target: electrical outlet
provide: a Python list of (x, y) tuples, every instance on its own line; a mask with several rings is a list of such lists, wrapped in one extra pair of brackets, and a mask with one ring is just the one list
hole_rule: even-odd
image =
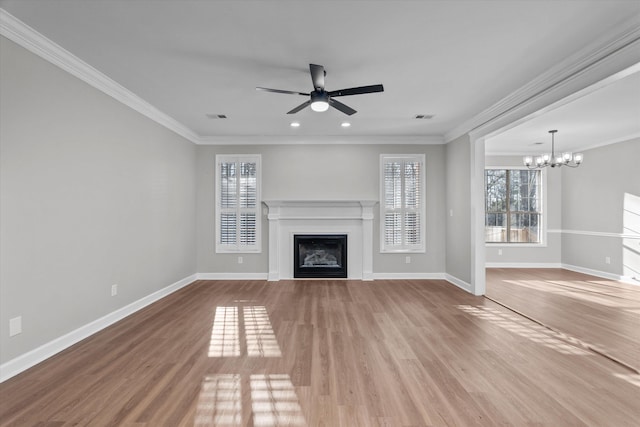
[(117, 284), (113, 284), (111, 288), (111, 295), (112, 297), (117, 295), (118, 293), (118, 286)]
[(405, 262), (406, 264), (410, 264), (411, 262), (411, 258), (410, 256), (406, 256), (405, 258)]
[(452, 216), (453, 218), (453, 211), (454, 210), (450, 209), (450, 214), (449, 212), (451, 218)]
[(238, 256), (237, 262), (239, 263), (237, 264), (243, 264), (243, 258), (242, 256)]
[(19, 334), (22, 333), (22, 318), (23, 317), (19, 316), (9, 320), (9, 336), (11, 337)]
[(503, 253), (502, 249), (498, 249), (498, 255), (500, 255), (500, 257)]
[(611, 258), (607, 256), (606, 258), (605, 256), (605, 263), (607, 264), (611, 264)]

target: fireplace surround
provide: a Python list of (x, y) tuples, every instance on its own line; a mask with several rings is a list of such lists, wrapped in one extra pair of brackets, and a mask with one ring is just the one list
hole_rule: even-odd
[(268, 280), (275, 281), (294, 278), (294, 266), (292, 261), (294, 256), (294, 235), (347, 235), (348, 239), (347, 258), (348, 268), (346, 279), (373, 280), (373, 210), (378, 201), (364, 200), (267, 200), (263, 202), (268, 209), (269, 234), (268, 257), (269, 269)]

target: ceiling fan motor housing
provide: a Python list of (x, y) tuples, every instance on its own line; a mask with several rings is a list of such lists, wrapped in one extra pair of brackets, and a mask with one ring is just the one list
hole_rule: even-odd
[(311, 98), (311, 108), (315, 111), (326, 111), (329, 106), (329, 96), (327, 92), (323, 90), (319, 91), (315, 90), (310, 94)]

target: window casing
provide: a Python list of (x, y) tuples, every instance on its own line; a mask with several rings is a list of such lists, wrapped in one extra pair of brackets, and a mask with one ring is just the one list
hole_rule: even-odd
[(381, 155), (381, 164), (380, 171), (381, 181), (380, 188), (381, 194), (380, 198), (381, 252), (425, 252), (425, 155)]
[(260, 214), (261, 192), (261, 157), (257, 155), (216, 155), (216, 252), (261, 252), (261, 218)]
[(503, 244), (543, 244), (544, 230), (543, 204), (542, 171), (516, 168), (486, 168), (485, 173), (485, 242)]

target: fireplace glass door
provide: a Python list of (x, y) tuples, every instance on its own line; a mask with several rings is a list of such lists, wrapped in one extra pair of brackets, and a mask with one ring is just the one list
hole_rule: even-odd
[(294, 278), (347, 278), (347, 235), (294, 235)]

